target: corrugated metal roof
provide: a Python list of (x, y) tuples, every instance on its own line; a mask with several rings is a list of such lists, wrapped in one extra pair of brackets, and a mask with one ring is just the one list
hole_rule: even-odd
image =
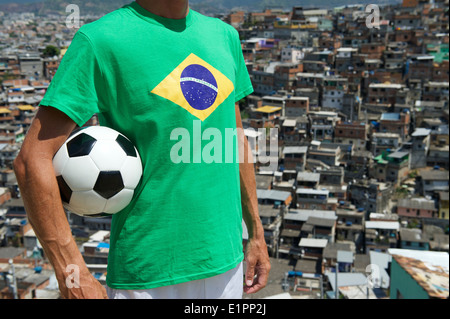
[(283, 148), (283, 154), (304, 153), (306, 153), (308, 149), (308, 147), (306, 146), (287, 146)]
[(412, 134), (413, 137), (418, 136), (427, 136), (429, 135), (431, 131), (430, 129), (422, 128), (417, 128)]
[(400, 228), (400, 224), (399, 222), (395, 222), (387, 221), (389, 222), (383, 221), (366, 221), (365, 224), (366, 229), (386, 229), (397, 230)]
[(335, 211), (317, 210), (291, 210), (290, 212), (284, 215), (284, 219), (290, 220), (307, 221), (310, 216), (312, 216), (322, 218), (326, 218), (335, 220), (337, 219)]
[(265, 190), (257, 189), (257, 198), (260, 199), (269, 199), (274, 200), (285, 201), (291, 194), (290, 192), (275, 190)]
[(328, 240), (326, 239), (307, 238), (306, 238), (302, 238), (300, 241), (299, 246), (302, 247), (310, 247), (321, 248), (325, 248), (328, 243)]
[(327, 190), (321, 190), (306, 188), (298, 188), (296, 191), (297, 194), (306, 194), (323, 195), (329, 195), (329, 191)]
[(396, 121), (400, 120), (400, 114), (398, 113), (382, 113), (381, 118), (379, 119), (384, 120)]

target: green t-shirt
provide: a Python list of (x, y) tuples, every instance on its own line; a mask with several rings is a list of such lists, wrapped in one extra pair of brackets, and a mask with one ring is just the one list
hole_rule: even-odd
[(175, 20), (155, 16), (134, 2), (80, 28), (66, 53), (41, 105), (54, 107), (64, 112), (80, 126), (98, 112), (100, 124), (117, 130), (127, 136), (136, 146), (143, 161), (143, 176), (130, 205), (112, 218), (109, 258), (107, 272), (107, 285), (117, 289), (147, 289), (210, 277), (227, 271), (242, 261), (242, 217), (238, 158), (229, 154), (230, 149), (237, 152), (235, 145), (229, 146), (236, 131), (235, 103), (253, 91), (236, 30), (218, 19), (207, 17), (191, 10), (185, 19)]

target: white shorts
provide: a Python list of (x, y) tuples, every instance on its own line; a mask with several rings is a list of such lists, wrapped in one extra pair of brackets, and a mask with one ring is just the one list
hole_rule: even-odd
[(175, 285), (160, 287), (151, 289), (137, 290), (122, 290), (106, 287), (107, 293), (109, 299), (242, 299), (243, 291), (243, 263), (241, 262), (238, 266), (222, 274), (212, 277), (204, 279), (192, 281)]

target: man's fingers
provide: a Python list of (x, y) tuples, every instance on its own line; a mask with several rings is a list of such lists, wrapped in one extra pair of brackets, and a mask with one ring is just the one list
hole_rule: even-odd
[[(246, 286), (244, 287), (244, 291), (249, 294), (254, 293), (260, 290), (266, 286), (268, 280), (269, 270), (265, 268), (266, 267), (260, 265), (259, 267), (254, 266), (250, 266), (250, 268), (247, 264), (247, 269), (245, 279), (246, 277)], [(255, 268), (256, 270), (256, 277), (255, 274)]]
[(246, 267), (245, 282), (248, 287), (253, 285), (254, 278), (255, 274), (255, 266), (254, 264), (247, 261)]
[(250, 285), (246, 283), (246, 287), (244, 287), (244, 291), (248, 294), (254, 293), (260, 290), (266, 286), (268, 279), (268, 272), (267, 272), (262, 269), (259, 272), (257, 269), (256, 279), (252, 280)]

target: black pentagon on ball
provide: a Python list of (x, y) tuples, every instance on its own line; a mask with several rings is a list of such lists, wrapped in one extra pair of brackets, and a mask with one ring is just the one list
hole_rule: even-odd
[(81, 133), (68, 142), (67, 143), (67, 148), (69, 157), (73, 158), (74, 157), (79, 157), (88, 155), (91, 151), (97, 141), (95, 138), (85, 133)]
[(103, 197), (107, 199), (112, 197), (121, 191), (124, 187), (122, 176), (120, 171), (101, 171), (97, 179), (96, 183), (93, 190)]
[(60, 192), (61, 198), (63, 202), (68, 203), (70, 202), (71, 194), (72, 196), (72, 191), (62, 176), (58, 176), (56, 177)]
[(136, 151), (133, 144), (124, 136), (120, 134), (119, 134), (115, 141), (118, 143), (128, 156), (135, 157), (137, 157)]

